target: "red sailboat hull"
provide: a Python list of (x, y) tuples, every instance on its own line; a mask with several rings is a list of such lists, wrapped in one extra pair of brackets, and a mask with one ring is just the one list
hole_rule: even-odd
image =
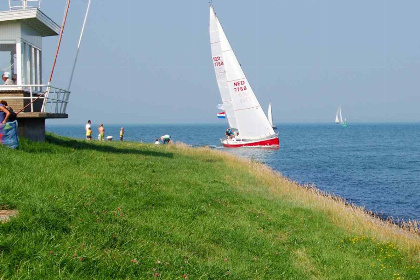
[(278, 149), (280, 147), (279, 143), (279, 139), (277, 136), (272, 138), (261, 140), (244, 140), (246, 141), (239, 140), (235, 140), (231, 139), (222, 141), (223, 146), (228, 148), (249, 147), (257, 147), (270, 148), (274, 148)]

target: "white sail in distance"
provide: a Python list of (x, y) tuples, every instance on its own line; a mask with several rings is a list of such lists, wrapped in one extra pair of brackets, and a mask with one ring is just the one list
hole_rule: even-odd
[(340, 106), (337, 110), (335, 119), (335, 123), (338, 124), (340, 123), (339, 116)]
[(222, 57), (222, 50), (219, 32), (218, 24), (218, 20), (211, 6), (210, 8), (210, 19), (209, 30), (211, 47), (212, 59), (216, 77), (217, 82), (221, 96), (226, 117), (231, 128), (238, 128), (234, 112), (231, 95), (229, 89), (226, 75), (225, 66)]
[(342, 116), (341, 105), (339, 109), (339, 114), (340, 124), (343, 124), (343, 120)]
[(272, 127), (273, 127), (273, 123), (272, 112), (272, 108), (271, 103), (270, 101), (268, 108), (267, 117), (269, 122)]
[[(240, 137), (244, 139), (258, 139), (270, 136), (275, 135), (274, 131), (262, 109), (243, 71), (233, 51), (221, 25), (216, 15), (212, 6), (210, 6), (210, 36), (211, 40), (213, 61), (220, 90), (223, 100), (226, 95), (225, 80), (226, 79), (229, 95), (234, 113), (234, 117), (236, 120), (236, 128), (238, 129)], [(223, 102), (226, 110), (225, 99)], [(216, 26), (216, 32), (214, 29), (214, 23)], [(221, 53), (218, 50), (219, 45)], [(224, 72), (222, 70), (223, 66)]]

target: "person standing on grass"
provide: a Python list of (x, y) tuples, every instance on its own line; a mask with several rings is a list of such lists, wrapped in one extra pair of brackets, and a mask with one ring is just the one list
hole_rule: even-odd
[(3, 99), (2, 102), (0, 104), (0, 123), (2, 124), (6, 124), (7, 121), (10, 116), (10, 114), (9, 109), (8, 111), (6, 107), (3, 103)]
[(92, 131), (90, 126), (87, 130), (86, 135), (86, 140), (92, 140)]
[(98, 128), (99, 135), (98, 140), (103, 141), (104, 141), (104, 136), (105, 130), (103, 124), (101, 124)]
[(88, 120), (87, 125), (86, 123), (85, 128), (86, 136), (87, 136), (89, 128), (90, 130), (91, 128), (91, 120)]
[(121, 127), (120, 132), (120, 141), (123, 141), (124, 133), (125, 132), (124, 127)]
[(161, 144), (160, 143), (159, 139), (156, 139), (154, 144), (157, 145)]

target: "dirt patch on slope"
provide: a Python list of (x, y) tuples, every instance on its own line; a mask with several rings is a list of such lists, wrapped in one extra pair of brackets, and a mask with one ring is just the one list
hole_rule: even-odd
[(10, 217), (15, 217), (18, 213), (18, 211), (16, 210), (0, 210), (0, 223), (5, 223), (9, 221), (10, 221)]

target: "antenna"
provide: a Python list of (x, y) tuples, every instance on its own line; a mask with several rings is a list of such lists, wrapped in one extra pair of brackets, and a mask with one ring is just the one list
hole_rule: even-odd
[(15, 10), (31, 8), (36, 8), (40, 9), (41, 7), (41, 0), (9, 0), (9, 9), (11, 10)]

